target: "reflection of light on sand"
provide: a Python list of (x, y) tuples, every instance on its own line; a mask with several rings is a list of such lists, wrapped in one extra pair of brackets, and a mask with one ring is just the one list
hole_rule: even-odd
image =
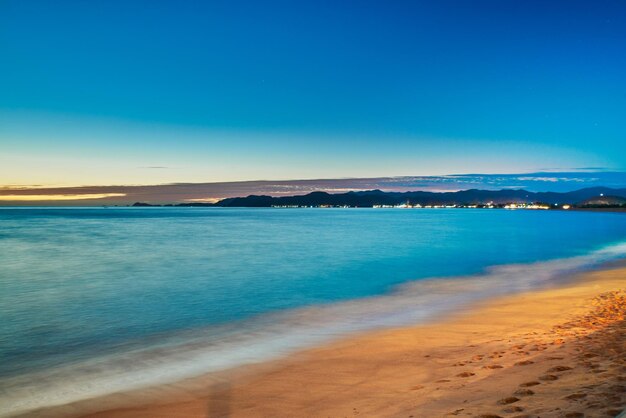
[(98, 199), (113, 197), (122, 197), (127, 195), (124, 193), (103, 193), (101, 194), (58, 194), (48, 195), (44, 194), (30, 195), (18, 195), (12, 194), (4, 195), (0, 195), (0, 201), (54, 201), (75, 200)]
[(9, 416), (47, 406), (59, 405), (100, 396), (179, 381), (208, 373), (270, 360), (297, 350), (313, 346), (353, 333), (389, 327), (406, 326), (439, 318), (443, 315), (458, 312), (472, 303), (492, 297), (554, 285), (571, 274), (626, 256), (626, 244), (618, 244), (576, 257), (529, 264), (515, 264), (490, 267), (481, 275), (420, 280), (405, 284), (386, 295), (262, 315), (254, 319), (164, 336), (142, 348), (83, 361), (69, 365), (19, 376), (3, 378), (0, 382), (0, 416)]

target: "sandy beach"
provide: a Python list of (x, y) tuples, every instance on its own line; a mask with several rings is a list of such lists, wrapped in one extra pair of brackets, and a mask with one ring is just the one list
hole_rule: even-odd
[(626, 407), (626, 268), (613, 268), (584, 274), (562, 287), (497, 298), (434, 324), (371, 333), (341, 340), (330, 345), (302, 352), (279, 361), (133, 393), (122, 393), (39, 412), (35, 415), (44, 417), (63, 416), (101, 418), (206, 417), (444, 417), (449, 416), (496, 417), (615, 417)]

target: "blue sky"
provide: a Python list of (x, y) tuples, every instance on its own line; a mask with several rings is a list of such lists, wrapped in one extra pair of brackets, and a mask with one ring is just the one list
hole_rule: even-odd
[(53, 186), (230, 181), (238, 180), (435, 175), (474, 172), (501, 173), (570, 170), (581, 167), (599, 167), (626, 171), (626, 7), (624, 1), (418, 1), (404, 2), (242, 1), (184, 2), (144, 1), (3, 1), (0, 9), (0, 184)]

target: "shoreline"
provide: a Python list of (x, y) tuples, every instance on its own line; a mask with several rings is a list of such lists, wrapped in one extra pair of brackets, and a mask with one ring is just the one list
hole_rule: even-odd
[[(430, 324), (366, 332), (290, 355), (285, 358), (156, 387), (111, 395), (38, 411), (37, 416), (109, 418), (125, 417), (300, 416), (439, 416), (453, 415), (468, 416), (510, 416), (511, 412), (560, 417), (567, 413), (586, 413), (571, 416), (606, 416), (607, 411), (624, 407), (625, 398), (609, 389), (623, 389), (626, 365), (612, 360), (585, 365), (579, 357), (580, 350), (585, 350), (590, 333), (561, 328), (594, 310), (593, 297), (626, 288), (626, 267), (618, 263), (601, 270), (578, 274), (573, 280), (557, 287), (498, 297), (482, 302)], [(508, 404), (499, 404), (503, 399), (516, 397), (521, 383), (538, 382), (538, 389), (529, 389), (534, 396), (522, 396)], [(538, 381), (551, 367), (569, 368), (556, 374), (555, 381)], [(598, 388), (609, 396), (609, 402), (595, 399), (593, 394), (584, 393)], [(608, 339), (601, 327), (593, 330), (595, 337)], [(622, 338), (612, 350), (624, 350)], [(592, 385), (588, 384), (590, 375), (599, 380)], [(582, 396), (577, 400), (563, 398), (570, 395)], [(611, 327), (620, 322), (612, 319)]]
[[(366, 298), (349, 300), (324, 306), (314, 306), (265, 315), (252, 322), (239, 323), (230, 337), (224, 330), (202, 329), (177, 335), (164, 335), (143, 348), (105, 356), (4, 380), (0, 390), (3, 394), (1, 416), (27, 416), (34, 411), (52, 411), (64, 405), (90, 404), (90, 400), (113, 399), (112, 394), (142, 394), (154, 389), (194, 385), (199, 376), (227, 376), (220, 379), (230, 382), (233, 375), (252, 374), (277, 360), (288, 358), (293, 354), (378, 331), (444, 322), (449, 317), (503, 296), (559, 286), (584, 272), (622, 263), (625, 247), (621, 244), (612, 244), (582, 255), (523, 264), (505, 264), (488, 267), (475, 275), (441, 277), (411, 281), (395, 287), (388, 293)], [(136, 400), (130, 399), (127, 403), (134, 404)]]

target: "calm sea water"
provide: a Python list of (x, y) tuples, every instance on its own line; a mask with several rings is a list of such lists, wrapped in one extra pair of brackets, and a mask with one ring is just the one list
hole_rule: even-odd
[[(206, 357), (203, 369), (199, 360), (187, 365), (187, 375), (254, 359), (256, 353), (268, 354), (356, 330), (430, 318), (473, 298), (547, 284), (560, 274), (623, 256), (626, 251), (626, 218), (623, 214), (567, 212), (560, 211), (340, 209), (134, 208), (1, 208), (0, 221), (0, 389), (19, 389), (42, 380), (50, 373), (70, 373), (88, 364), (107, 362), (108, 371), (124, 353), (148, 355), (146, 349), (160, 344), (160, 354), (150, 354), (151, 366), (175, 346)], [(404, 283), (420, 284), (420, 279), (465, 276), (446, 283), (445, 298), (431, 279), (428, 286), (397, 288)], [(232, 345), (219, 350), (220, 343), (231, 339), (249, 350), (221, 363), (224, 350), (233, 355)], [(29, 402), (24, 396), (15, 402), (15, 411)], [(136, 373), (145, 377), (148, 365)], [(135, 376), (133, 383), (150, 383)], [(367, 303), (350, 302), (363, 297)], [(111, 372), (105, 376), (113, 383)]]

